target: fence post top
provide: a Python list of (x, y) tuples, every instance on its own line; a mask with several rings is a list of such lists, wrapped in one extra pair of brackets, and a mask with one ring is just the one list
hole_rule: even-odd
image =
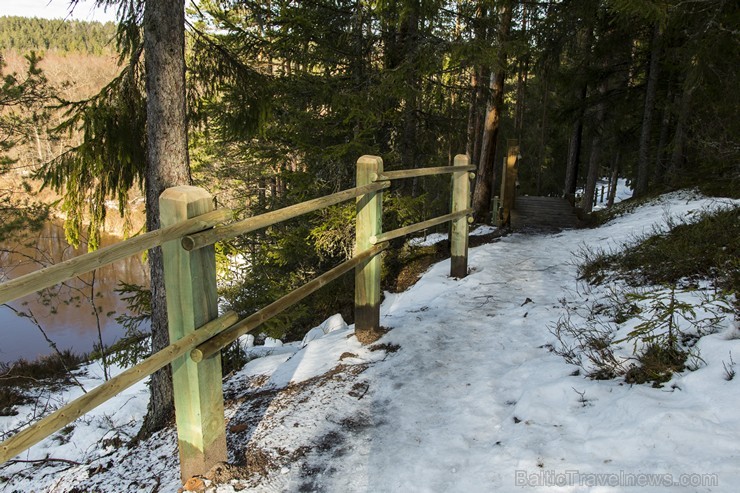
[(467, 155), (465, 154), (456, 154), (454, 158), (454, 166), (467, 166), (469, 163), (469, 159)]
[(382, 164), (383, 160), (380, 156), (370, 155), (364, 155), (359, 158), (357, 162), (358, 164), (367, 162), (378, 163)]
[(181, 185), (179, 186), (171, 187), (164, 190), (160, 196), (160, 200), (163, 199), (178, 201), (196, 200), (202, 198), (211, 198), (211, 194), (209, 192), (202, 188), (190, 185)]

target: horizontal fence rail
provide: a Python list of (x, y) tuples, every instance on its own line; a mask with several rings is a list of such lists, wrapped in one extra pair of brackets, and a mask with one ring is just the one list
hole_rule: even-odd
[(368, 239), (371, 244), (375, 244), (388, 241), (420, 231), (472, 214), (473, 210), (472, 207), (464, 210), (448, 214), (434, 218), (418, 223), (380, 234), (376, 236), (372, 236)]
[(477, 167), (473, 165), (468, 165), (466, 166), (457, 166), (435, 167), (402, 170), (390, 171), (386, 171), (382, 173), (373, 174), (371, 177), (374, 182), (388, 181), (393, 180), (437, 175), (463, 171), (474, 171)]
[(319, 289), (355, 268), (358, 264), (377, 255), (387, 248), (388, 244), (384, 243), (353, 257), (300, 287), (246, 318), (233, 325), (228, 329), (200, 345), (191, 351), (190, 355), (193, 360), (198, 362), (213, 355), (222, 348), (235, 341), (240, 337), (252, 331), (268, 320), (294, 305)]
[(16, 434), (1, 444), (0, 448), (0, 463), (4, 462), (34, 445), (78, 418), (171, 362), (204, 341), (236, 323), (238, 316), (235, 312), (229, 311), (220, 317), (209, 322), (189, 336), (179, 340), (147, 358), (142, 362), (116, 376)]
[(222, 226), (197, 234), (185, 236), (182, 240), (182, 246), (187, 250), (193, 250), (244, 234), (313, 212), (357, 197), (389, 187), (388, 183), (377, 183), (345, 190), (334, 194), (318, 198), (252, 217), (227, 225)]
[(210, 228), (231, 218), (232, 210), (224, 208), (207, 213), (173, 226), (152, 231), (117, 244), (108, 246), (87, 254), (76, 257), (0, 284), (0, 304), (17, 299), (89, 272), (114, 262), (139, 253), (154, 247), (160, 246), (165, 242), (183, 237), (185, 235)]
[[(212, 210), (212, 197), (205, 190), (188, 186), (169, 188), (160, 196), (160, 229), (0, 284), (0, 303), (4, 303), (46, 288), (156, 246), (162, 246), (165, 260), (165, 279), (171, 344), (138, 364), (21, 431), (0, 444), (0, 464), (37, 443), (127, 388), (168, 364), (172, 367), (181, 473), (183, 480), (206, 471), (217, 462), (226, 460), (226, 452), (220, 350), (339, 277), (353, 270), (355, 274), (355, 335), (363, 344), (382, 333), (379, 323), (380, 293), (380, 255), (391, 240), (450, 221), (451, 276), (460, 278), (467, 274), (468, 223), (470, 214), (470, 179), (474, 177), (466, 156), (457, 155), (452, 166), (383, 172), (383, 160), (376, 156), (363, 156), (357, 161), (357, 187), (221, 226), (217, 226), (233, 217), (230, 209)], [(242, 320), (233, 311), (217, 317), (216, 269), (214, 243), (278, 223), (352, 199), (356, 200), (356, 243), (353, 257)], [(392, 180), (442, 174), (452, 174), (451, 213), (388, 232), (382, 232), (382, 190), (389, 188)]]

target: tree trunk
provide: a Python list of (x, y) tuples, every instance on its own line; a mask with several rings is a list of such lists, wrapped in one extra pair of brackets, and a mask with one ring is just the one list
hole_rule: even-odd
[(512, 16), (512, 0), (506, 0), (499, 9), (499, 26), (497, 35), (498, 55), (495, 70), (491, 77), (491, 97), (486, 114), (479, 162), (472, 205), (476, 221), (482, 223), (491, 223), (490, 205), (496, 176), (495, 169), (495, 162), (496, 144), (503, 105), (507, 55), (506, 45), (508, 41)]
[[(146, 0), (144, 15), (144, 44), (147, 102), (147, 129), (146, 212), (147, 230), (152, 231), (159, 228), (159, 195), (167, 188), (190, 183), (187, 137), (185, 90), (184, 37), (184, 0)], [(151, 396), (146, 417), (139, 436), (145, 437), (169, 424), (174, 414), (171, 373), (168, 366), (152, 375), (150, 382)], [(156, 352), (169, 344), (162, 252), (160, 248), (149, 250), (152, 298), (152, 351)]]
[[(368, 81), (365, 72), (365, 43), (363, 31), (364, 16), (363, 5), (361, 1), (357, 0), (354, 6), (354, 11), (352, 17), (352, 56), (350, 64), (350, 71), (354, 86), (358, 88), (366, 87)], [(364, 128), (362, 115), (357, 114), (354, 119), (353, 134), (355, 142), (360, 142)], [(337, 186), (341, 188), (343, 184), (341, 178), (337, 177)]]
[(473, 132), (473, 152), (470, 156), (470, 163), (479, 163), (483, 138), (483, 131), (485, 116), (486, 104), (489, 87), (482, 82), (489, 78), (490, 74), (486, 67), (479, 67), (477, 90), (475, 102), (475, 126)]
[[(479, 158), (482, 134), (481, 135), (482, 106), (485, 99), (485, 86), (484, 81), (486, 77), (486, 71), (480, 62), (473, 66), (471, 76), (471, 82), (470, 105), (468, 116), (467, 141), (466, 151), (471, 163), (477, 163)], [(487, 11), (486, 6), (480, 1), (476, 7), (476, 15), (474, 21), (474, 36), (480, 42), (484, 41), (486, 37), (485, 19)]]
[(593, 206), (596, 189), (596, 183), (599, 177), (600, 165), (600, 158), (602, 142), (602, 134), (604, 125), (606, 105), (605, 100), (607, 89), (605, 81), (599, 88), (599, 101), (596, 108), (596, 115), (589, 160), (588, 172), (585, 186), (583, 202), (583, 210), (586, 212), (591, 212)]
[(468, 114), (466, 154), (471, 160), (473, 162), (475, 154), (477, 118), (478, 112), (477, 104), (478, 94), (478, 87), (481, 82), (479, 79), (479, 69), (477, 66), (472, 69), (471, 78), (470, 103)]
[(610, 207), (614, 205), (618, 181), (621, 149), (617, 147), (614, 159), (612, 163), (610, 177), (610, 184), (607, 201), (607, 207)]
[[(517, 85), (516, 92), (515, 125), (515, 131), (517, 142), (522, 142), (523, 125), (525, 106), (525, 92), (528, 78), (529, 66), (530, 52), (526, 51), (518, 65)], [(528, 15), (529, 10), (528, 6), (525, 2), (522, 6), (522, 26), (520, 35), (523, 39), (527, 39)]]
[(693, 89), (690, 85), (688, 76), (683, 85), (684, 86), (680, 100), (678, 112), (678, 118), (674, 135), (672, 152), (668, 170), (668, 176), (670, 183), (674, 185), (678, 183), (678, 176), (684, 163), (685, 128), (689, 117), (690, 102)]
[(539, 164), (537, 174), (537, 178), (536, 191), (537, 195), (541, 195), (542, 179), (542, 173), (546, 163), (546, 139), (547, 117), (547, 109), (549, 90), (548, 70), (545, 68), (544, 75), (544, 90), (542, 102), (542, 114), (540, 123)]
[(574, 90), (577, 104), (576, 115), (573, 122), (566, 165), (566, 172), (564, 190), (564, 196), (574, 199), (577, 186), (580, 161), (583, 127), (583, 121), (586, 109), (586, 99), (588, 91), (588, 73), (591, 60), (591, 54), (594, 37), (594, 19), (591, 23), (579, 31), (580, 45), (579, 51), (582, 55), (578, 84)]
[[(655, 185), (662, 185), (666, 168), (666, 151), (671, 121), (670, 108), (667, 103), (665, 108), (664, 108), (659, 137), (656, 151), (655, 164), (653, 179)], [(670, 99), (670, 92), (667, 98)]]
[[(400, 34), (405, 64), (405, 88), (400, 147), (400, 151), (403, 167), (408, 169), (418, 167), (418, 104), (420, 89), (418, 65), (419, 65), (419, 32), (420, 10), (419, 0), (412, 0), (402, 14)], [(414, 197), (418, 195), (418, 178), (410, 179), (411, 187), (410, 193)]]
[(648, 185), (650, 140), (651, 134), (652, 120), (655, 104), (659, 72), (660, 40), (660, 29), (657, 22), (654, 27), (651, 45), (650, 62), (649, 66), (644, 108), (641, 132), (638, 155), (638, 164), (636, 186), (634, 192), (634, 196), (642, 196), (647, 193)]
[(577, 186), (578, 172), (580, 165), (580, 156), (583, 126), (583, 118), (585, 110), (585, 102), (587, 91), (587, 85), (584, 83), (578, 91), (578, 105), (579, 103), (578, 113), (572, 127), (568, 150), (564, 194), (567, 197), (575, 197), (575, 194)]

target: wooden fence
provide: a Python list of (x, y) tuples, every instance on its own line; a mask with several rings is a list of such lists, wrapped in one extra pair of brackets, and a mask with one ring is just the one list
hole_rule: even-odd
[[(470, 180), (473, 176), (466, 155), (457, 155), (453, 166), (384, 172), (382, 158), (364, 155), (357, 161), (357, 182), (354, 188), (229, 224), (222, 224), (233, 216), (229, 209), (213, 210), (213, 199), (204, 189), (188, 186), (169, 188), (160, 197), (161, 229), (40, 270), (0, 285), (0, 305), (157, 246), (163, 249), (170, 345), (82, 396), (24, 429), (0, 444), (0, 463), (4, 463), (142, 379), (171, 363), (182, 479), (206, 472), (212, 465), (227, 458), (221, 368), (220, 349), (349, 271), (355, 270), (355, 330), (359, 340), (368, 341), (377, 337), (380, 327), (380, 253), (387, 248), (389, 240), (451, 221), (451, 276), (461, 278), (467, 274), (468, 220), (470, 213)], [(356, 198), (356, 245), (353, 257), (244, 319), (230, 311), (218, 316), (214, 243)], [(392, 180), (440, 174), (452, 174), (452, 201), (450, 214), (388, 232), (382, 232), (382, 192)]]

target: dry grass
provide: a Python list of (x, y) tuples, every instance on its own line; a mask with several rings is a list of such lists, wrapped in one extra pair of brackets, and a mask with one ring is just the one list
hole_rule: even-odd
[(697, 222), (689, 224), (673, 224), (667, 233), (656, 233), (645, 237), (637, 244), (618, 253), (598, 252), (590, 256), (580, 268), (580, 277), (592, 283), (600, 283), (612, 277), (625, 278), (631, 285), (657, 284), (674, 285), (682, 281), (697, 279), (711, 279), (718, 287), (736, 294), (740, 288), (740, 241), (740, 206), (705, 214)]
[(19, 360), (11, 364), (0, 365), (0, 415), (16, 415), (15, 406), (31, 402), (24, 391), (32, 387), (44, 386), (51, 387), (69, 384), (70, 380), (69, 371), (76, 370), (85, 359), (65, 349), (60, 355), (54, 354), (42, 357), (35, 361)]

